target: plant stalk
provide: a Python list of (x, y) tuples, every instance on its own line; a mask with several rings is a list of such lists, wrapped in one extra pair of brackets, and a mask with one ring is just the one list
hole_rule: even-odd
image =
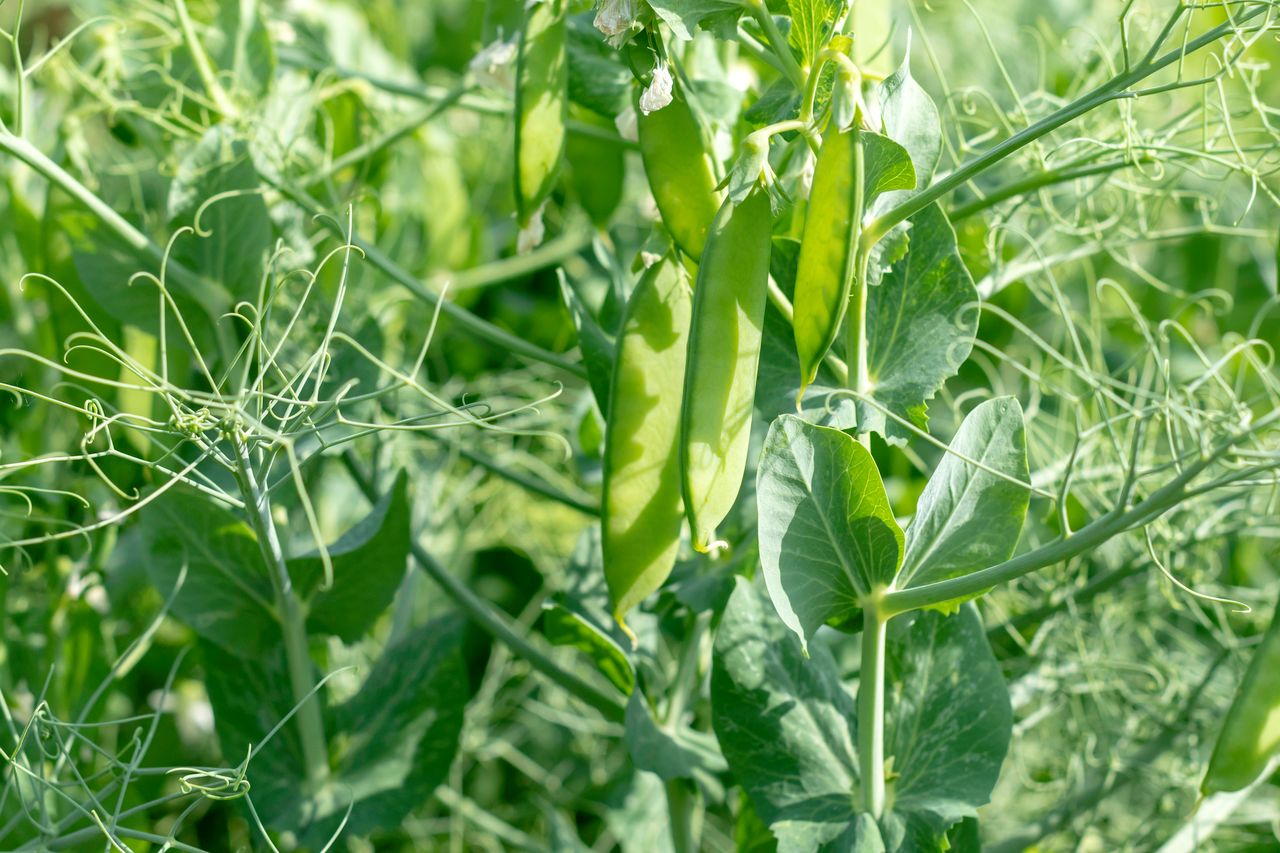
[[(854, 262), (850, 271), (849, 305), (846, 314), (846, 357), (851, 389), (860, 397), (870, 390), (867, 345), (867, 307), (868, 301), (866, 274), (869, 248), (867, 233), (862, 224), (865, 208), (865, 159), (861, 130), (855, 127), (854, 158), (854, 172), (855, 192), (849, 250), (854, 253)], [(860, 430), (859, 439), (869, 449), (870, 436), (868, 432)]]
[(857, 706), (859, 747), (858, 751), (863, 810), (878, 819), (884, 813), (886, 794), (884, 760), (884, 730), (885, 652), (887, 619), (881, 614), (878, 604), (872, 601), (863, 601), (864, 621), (861, 638), (861, 663)]
[(674, 853), (695, 853), (698, 849), (695, 838), (695, 803), (696, 797), (681, 779), (670, 779), (665, 784), (669, 815), (670, 831)]
[(271, 511), (268, 494), (258, 485), (247, 448), (241, 438), (234, 437), (233, 442), (237, 452), (237, 479), (273, 588), (277, 613), (282, 629), (291, 691), (298, 708), (297, 716), (301, 739), (307, 781), (315, 790), (327, 776), (329, 767), (321, 711), (318, 698), (310, 695), (315, 686), (312, 661), (309, 654), (305, 607), (293, 587)]

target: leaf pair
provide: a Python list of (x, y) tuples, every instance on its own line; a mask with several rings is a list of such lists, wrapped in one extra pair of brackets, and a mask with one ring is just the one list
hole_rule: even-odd
[(768, 590), (782, 620), (805, 644), (822, 624), (843, 624), (858, 613), (863, 600), (882, 589), (907, 589), (963, 575), (1009, 558), (1017, 542), (1029, 503), (1025, 432), (1021, 409), (1014, 398), (997, 398), (979, 405), (965, 419), (918, 501), (916, 514), (905, 534), (896, 522), (877, 469), (869, 451), (847, 434), (790, 416), (779, 417), (770, 430), (760, 462), (757, 491), (761, 563)]
[(886, 716), (886, 751), (897, 774), (889, 783), (891, 808), (878, 822), (856, 808), (860, 786), (854, 698), (841, 682), (838, 666), (824, 647), (815, 647), (808, 657), (751, 583), (739, 578), (717, 634), (711, 688), (713, 726), (732, 774), (750, 795), (756, 810), (778, 839), (778, 851), (850, 850), (861, 851), (937, 850), (946, 830), (988, 801), (1008, 748), (1013, 716), (1001, 674), (975, 612), (969, 606), (952, 618), (929, 612), (891, 625), (886, 676), (891, 685)]

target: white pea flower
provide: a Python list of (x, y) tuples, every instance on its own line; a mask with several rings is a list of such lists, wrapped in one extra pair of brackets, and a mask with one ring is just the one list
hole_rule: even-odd
[(625, 35), (636, 23), (637, 4), (635, 0), (601, 0), (593, 22), (595, 27), (612, 41), (616, 38)]
[(619, 134), (622, 138), (631, 142), (636, 142), (638, 139), (638, 134), (637, 117), (634, 108), (628, 105), (615, 117), (614, 124)]
[(516, 39), (508, 41), (498, 40), (484, 47), (474, 56), (469, 64), (469, 69), (479, 83), (496, 89), (514, 91), (515, 82), (514, 71), (517, 55), (517, 46)]
[(517, 237), (517, 253), (521, 255), (526, 254), (541, 244), (545, 234), (545, 229), (543, 218), (544, 203), (532, 216), (527, 224), (519, 230)]
[(671, 104), (674, 79), (665, 64), (660, 64), (654, 70), (651, 83), (644, 91), (639, 100), (640, 109), (647, 115)]

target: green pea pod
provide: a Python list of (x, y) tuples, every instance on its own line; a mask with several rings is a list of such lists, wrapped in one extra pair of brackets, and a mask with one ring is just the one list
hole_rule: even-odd
[(1256, 650), (1226, 717), (1222, 730), (1215, 745), (1201, 789), (1204, 794), (1241, 790), (1256, 781), (1269, 763), (1280, 751), (1280, 607), (1260, 645)]
[[(570, 173), (570, 183), (579, 202), (598, 228), (605, 228), (622, 199), (626, 174), (624, 148), (617, 142), (586, 134), (570, 134), (566, 144), (566, 160)], [(614, 133), (613, 123), (593, 112), (584, 109), (574, 111), (574, 117), (579, 121)]]
[(746, 465), (766, 302), (771, 245), (771, 209), (767, 190), (756, 188), (739, 204), (728, 199), (721, 207), (712, 224), (698, 272), (685, 376), (681, 423), (681, 455), (685, 510), (691, 524), (694, 548), (701, 551), (711, 550), (717, 525), (725, 518), (737, 498)]
[(521, 227), (527, 226), (551, 192), (557, 176), (565, 147), (568, 94), (568, 68), (566, 50), (566, 25), (560, 2), (547, 0), (532, 6), (527, 10), (519, 46), (515, 100), (516, 128), (515, 152), (516, 158), (515, 180), (517, 217)]
[(825, 135), (817, 158), (801, 244), (796, 277), (793, 324), (801, 368), (801, 393), (815, 378), (822, 360), (834, 342), (846, 309), (856, 258), (855, 233), (862, 176), (858, 174), (857, 129), (838, 133), (834, 128)]
[(665, 226), (681, 249), (696, 260), (701, 257), (708, 230), (720, 204), (714, 161), (705, 146), (703, 133), (690, 105), (677, 86), (674, 99), (665, 107), (645, 115), (636, 101), (638, 143), (649, 184)]
[(674, 257), (666, 257), (647, 269), (628, 301), (619, 338), (606, 434), (603, 472), (602, 537), (605, 576), (617, 621), (626, 630), (624, 618), (628, 611), (661, 586), (669, 574), (676, 558), (683, 516), (677, 443), (680, 423), (681, 391), (693, 300), (688, 273)]

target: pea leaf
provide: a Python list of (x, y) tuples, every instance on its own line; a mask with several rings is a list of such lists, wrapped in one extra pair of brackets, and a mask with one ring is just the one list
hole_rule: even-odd
[[(872, 382), (871, 397), (878, 406), (923, 430), (927, 426), (926, 403), (969, 356), (978, 326), (977, 291), (957, 249), (955, 232), (937, 204), (925, 208), (911, 218), (910, 250), (885, 273), (880, 286), (870, 289), (868, 309), (868, 366)], [(859, 430), (880, 432), (888, 440), (901, 443), (912, 435), (911, 431), (870, 403), (858, 403)]]
[(711, 681), (712, 724), (733, 777), (748, 793), (760, 817), (779, 838), (779, 850), (811, 850), (846, 833), (856, 817), (854, 794), (858, 783), (856, 752), (856, 715), (854, 699), (841, 683), (836, 665), (826, 647), (816, 646), (806, 658), (799, 642), (774, 613), (757, 589), (740, 576), (717, 631)]
[(680, 727), (670, 730), (660, 727), (652, 717), (648, 703), (640, 690), (632, 692), (625, 712), (625, 741), (633, 762), (638, 769), (655, 773), (665, 781), (680, 779), (694, 780), (705, 789), (722, 794), (724, 788), (716, 777), (727, 769), (714, 736), (686, 727)]
[(271, 584), (253, 530), (229, 511), (199, 492), (176, 488), (152, 502), (140, 512), (141, 550), (151, 582), (164, 594), (173, 589), (185, 565), (186, 580), (173, 605), (170, 615), (189, 626), (196, 634), (234, 655), (251, 656), (281, 643), (281, 627), (276, 618)]
[(635, 686), (635, 671), (620, 645), (584, 616), (557, 602), (548, 602), (543, 604), (542, 631), (552, 645), (572, 647), (586, 654), (605, 677), (625, 695), (631, 694)]
[(209, 129), (179, 161), (168, 199), (168, 214), (173, 227), (198, 226), (196, 235), (184, 237), (175, 243), (174, 257), (196, 271), (223, 285), (235, 300), (246, 300), (256, 303), (266, 260), (273, 238), (272, 224), (263, 197), (254, 191), (260, 187), (259, 177), (245, 142), (227, 125), (219, 125)]
[[(365, 517), (328, 548), (333, 570), (333, 586), (326, 590), (316, 590), (309, 603), (307, 621), (310, 632), (332, 634), (349, 643), (361, 638), (391, 603), (405, 576), (411, 535), (411, 508), (407, 492), (407, 474), (401, 471), (392, 486)], [(318, 554), (288, 560), (290, 574), (301, 595), (311, 594), (321, 580), (323, 569)]]
[(886, 662), (887, 696), (885, 753), (900, 776), (890, 782), (895, 815), (884, 822), (889, 841), (900, 835), (928, 832), (938, 839), (956, 821), (976, 815), (976, 809), (989, 801), (1009, 746), (1012, 730), (1012, 712), (1006, 686), (975, 609), (969, 604), (952, 617), (933, 612), (919, 612), (908, 626), (898, 619), (891, 623)]
[(674, 35), (683, 40), (691, 40), (695, 29), (700, 25), (719, 24), (728, 16), (734, 21), (743, 11), (742, 3), (737, 0), (649, 0), (649, 4), (658, 17), (670, 27)]
[(897, 586), (905, 589), (955, 577), (1007, 560), (1017, 544), (1029, 503), (1029, 489), (998, 474), (1023, 482), (1029, 481), (1025, 431), (1021, 407), (1013, 397), (1002, 397), (984, 402), (968, 414), (918, 500), (916, 515), (907, 529), (905, 555)]
[(609, 396), (613, 373), (615, 344), (604, 331), (568, 281), (562, 270), (558, 270), (562, 298), (572, 318), (592, 391), (600, 411), (609, 412)]
[(888, 193), (877, 200), (871, 209), (873, 216), (899, 203), (911, 194), (928, 187), (940, 157), (942, 136), (939, 113), (932, 99), (910, 74), (909, 45), (907, 55), (897, 70), (881, 83), (877, 91), (884, 134), (899, 144), (909, 153), (916, 177), (915, 188)]
[(899, 775), (889, 781), (891, 809), (878, 823), (858, 810), (859, 794), (855, 702), (839, 677), (837, 665), (824, 646), (814, 646), (809, 657), (751, 584), (740, 577), (717, 632), (711, 684), (712, 722), (732, 775), (750, 796), (756, 812), (778, 838), (778, 851), (852, 850), (902, 853), (941, 849), (946, 830), (987, 802), (1007, 752), (1013, 715), (1000, 671), (972, 605), (951, 617), (926, 611), (891, 622), (887, 649), (886, 752)]
[(843, 5), (835, 0), (789, 0), (791, 27), (788, 37), (789, 43), (800, 52), (805, 67), (810, 66), (825, 43), (833, 21)]
[(568, 90), (571, 101), (610, 118), (616, 116), (626, 108), (630, 101), (632, 74), (619, 58), (619, 53), (600, 38), (600, 33), (584, 20), (571, 17), (569, 21), (567, 49), (568, 71)]
[[(396, 826), (415, 808), (420, 807), (446, 777), (458, 744), (468, 692), (460, 621), (450, 618), (426, 624), (383, 651), (353, 698), (327, 710), (325, 724), (333, 762), (328, 779), (318, 791), (305, 790), (294, 726), (286, 725), (275, 737), (284, 739), (272, 758), (271, 745), (250, 764), (249, 775), (256, 807), (269, 827), (297, 832), (302, 846), (319, 849), (336, 829), (350, 803), (354, 802), (345, 833), (360, 835)], [(212, 646), (205, 647), (206, 678), (220, 743), (226, 756), (243, 756), (249, 743), (257, 744), (293, 705), (283, 673), (283, 656), (277, 643), (248, 657), (229, 656)]]
[(903, 534), (896, 522), (875, 463), (868, 451), (846, 432), (810, 424), (795, 416), (782, 416), (771, 425), (759, 465), (757, 493), (761, 566), (769, 593), (784, 623), (796, 633), (804, 647), (820, 625), (844, 621), (858, 611), (860, 598), (893, 580), (903, 556)]

